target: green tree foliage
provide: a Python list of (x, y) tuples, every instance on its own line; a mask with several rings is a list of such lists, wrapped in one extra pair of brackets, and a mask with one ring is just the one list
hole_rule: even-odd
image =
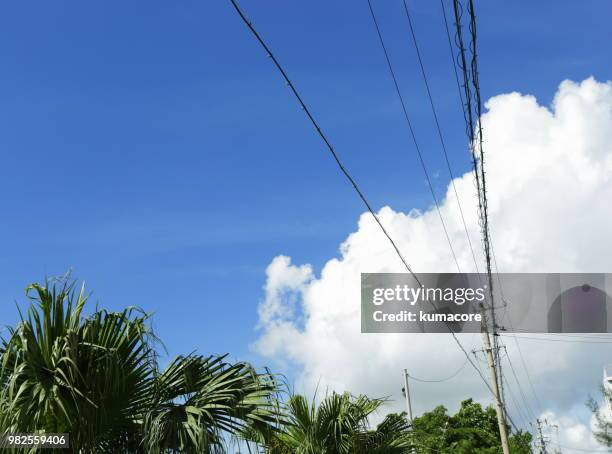
[(148, 323), (148, 315), (133, 307), (119, 312), (97, 310), (86, 317), (83, 312), (87, 299), (82, 287), (78, 292), (74, 283), (65, 279), (56, 282), (30, 285), (26, 293), (31, 302), (26, 316), (21, 315), (21, 321), (0, 344), (0, 432), (33, 433), (70, 432), (71, 451), (84, 453), (97, 452), (161, 453), (170, 452), (223, 452), (228, 440), (245, 429), (267, 431), (279, 422), (275, 398), (278, 387), (273, 376), (256, 372), (246, 363), (229, 364), (224, 357), (191, 355), (176, 357), (163, 371), (158, 368), (156, 347), (158, 343)]
[[(0, 433), (70, 433), (71, 452), (84, 453), (213, 453), (234, 452), (238, 446), (271, 454), (400, 454), (416, 453), (491, 454), (501, 452), (495, 412), (469, 400), (463, 402), (458, 412), (451, 417), (442, 405), (416, 419), (411, 431), (404, 414), (389, 414), (374, 428), (370, 420), (385, 401), (360, 395), (331, 393), (318, 403), (295, 394), (284, 401), (279, 399), (279, 383), (270, 372), (259, 373), (246, 363), (228, 363), (223, 356), (188, 355), (175, 357), (164, 369), (159, 369), (157, 349), (159, 342), (150, 328), (149, 315), (132, 306), (118, 312), (97, 309), (88, 315), (84, 313), (87, 298), (82, 287), (78, 289), (73, 281), (63, 280), (30, 285), (26, 292), (30, 305), (20, 321), (0, 343)], [(511, 435), (511, 453), (516, 454), (530, 453), (531, 434), (519, 432)], [(609, 425), (602, 427), (600, 441), (609, 441)]]
[[(596, 430), (594, 431), (594, 435), (598, 442), (607, 447), (612, 447), (612, 419), (602, 411), (598, 403), (594, 399), (590, 398), (587, 404), (591, 410), (592, 410), (596, 420)], [(602, 394), (607, 406), (612, 400), (612, 392), (602, 387)]]
[[(459, 411), (454, 415), (449, 415), (445, 407), (441, 406), (414, 419), (413, 426), (413, 434), (416, 453), (438, 452), (451, 454), (496, 454), (501, 452), (499, 433), (495, 410), (491, 407), (484, 408), (479, 404), (470, 399), (462, 402)], [(510, 451), (514, 454), (523, 454), (531, 453), (531, 434), (520, 431), (510, 435)]]

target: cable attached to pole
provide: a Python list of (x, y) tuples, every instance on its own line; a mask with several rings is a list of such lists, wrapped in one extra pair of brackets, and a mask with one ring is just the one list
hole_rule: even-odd
[(471, 254), (474, 262), (476, 273), (480, 273), (475, 254), (470, 237), (462, 206), (455, 183), (455, 177), (451, 167), (446, 146), (438, 117), (429, 84), (427, 75), (424, 66), (411, 17), (406, 0), (403, 0), (404, 8), (409, 26), (413, 44), (415, 49), (420, 68), (436, 127), (439, 139), (449, 174), (451, 179), (451, 183), (455, 196)]
[(391, 244), (396, 253), (406, 268), (420, 286), (422, 284), (404, 257), (396, 244), (382, 223), (379, 217), (376, 213), (359, 187), (357, 183), (347, 170), (330, 142), (321, 129), (318, 123), (308, 108), (288, 76), (270, 49), (241, 9), (235, 0), (230, 0), (236, 11), (260, 44), (281, 74), (303, 110), (328, 149), (340, 170), (349, 182), (379, 226), (382, 231)]
[[(419, 285), (422, 285), (420, 281), (401, 253), (395, 242), (385, 228), (377, 215), (371, 207), (365, 196), (342, 163), (339, 157), (299, 94), (297, 90), (280, 64), (267, 45), (254, 27), (251, 22), (242, 11), (235, 0), (230, 1), (240, 17), (263, 48), (282, 76), (311, 122), (319, 135), (326, 145), (338, 166), (344, 175), (349, 181), (393, 247), (394, 250), (401, 260), (405, 267)], [(477, 366), (472, 360), (452, 329), (449, 323), (445, 322), (447, 328), (453, 339), (490, 392), (495, 396), (493, 389)], [(437, 310), (436, 305), (431, 301), (429, 301), (435, 310)]]
[(443, 217), (440, 208), (422, 153), (418, 144), (412, 123), (408, 114), (407, 108), (400, 90), (398, 82), (379, 26), (370, 0), (367, 0), (370, 12), (386, 61), (395, 89), (397, 95), (399, 99), (406, 122), (416, 151), (432, 197), (448, 244), (453, 258), (459, 273), (462, 273)]

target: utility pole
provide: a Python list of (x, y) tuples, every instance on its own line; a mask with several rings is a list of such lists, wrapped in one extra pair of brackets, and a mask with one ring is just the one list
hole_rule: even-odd
[[(405, 397), (407, 410), (407, 416), (408, 422), (410, 426), (409, 430), (413, 431), (412, 430), (413, 416), (411, 402), (409, 386), (409, 376), (407, 370), (408, 369), (404, 369), (403, 374), (404, 381), (404, 385), (403, 392)], [(411, 449), (411, 454), (417, 454), (414, 445)]]
[[(493, 296), (493, 282), (491, 260), (492, 251), (488, 219), (488, 206), (486, 189), (482, 132), (481, 121), (481, 106), (480, 89), (478, 81), (478, 74), (476, 44), (476, 17), (473, 0), (467, 0), (467, 8), (462, 7), (460, 0), (453, 0), (456, 32), (456, 43), (459, 48), (460, 63), (458, 65), (463, 75), (465, 95), (468, 105), (464, 106), (464, 111), (468, 135), (468, 141), (470, 148), (474, 155), (473, 164), (473, 170), (477, 188), (478, 202), (478, 210), (486, 261), (486, 272), (488, 279), (488, 290), (490, 297), (490, 306), (493, 336), (497, 329), (495, 313), (495, 304)], [(498, 423), (503, 454), (510, 454), (509, 448), (505, 409), (502, 399), (496, 366), (499, 367), (501, 377), (501, 362), (497, 362), (493, 356), (490, 335), (484, 306), (481, 304), (482, 321), (481, 330), (487, 362), (491, 377), (491, 388), (494, 394)], [(472, 53), (472, 60), (470, 65), (471, 75), (468, 71), (467, 53), (462, 35), (462, 12), (466, 9), (470, 18), (470, 24), (469, 31), (471, 35), (470, 49)], [(475, 110), (468, 102), (475, 94)], [(499, 345), (496, 336), (493, 343), (496, 349)], [(475, 154), (479, 147), (480, 159)], [(474, 88), (474, 93), (470, 91), (470, 86)], [(475, 115), (477, 124), (472, 121)]]
[(555, 429), (556, 437), (557, 448), (555, 452), (555, 454), (562, 454), (562, 451), (560, 443), (559, 432), (559, 426), (555, 424), (549, 426)]
[(505, 419), (505, 410), (500, 395), (500, 391), (493, 353), (489, 333), (487, 327), (486, 319), (483, 317), (481, 332), (483, 340), (485, 354), (487, 359), (487, 363), (491, 378), (492, 389), (495, 400), (497, 417), (503, 454), (510, 454), (507, 428)]
[(403, 389), (405, 397), (407, 410), (408, 420), (411, 425), (412, 425), (413, 417), (412, 411), (410, 394), (409, 387), (409, 376), (406, 368), (403, 372), (404, 378), (404, 389)]
[(548, 454), (547, 445), (547, 437), (544, 436), (542, 429), (542, 423), (544, 423), (545, 422), (539, 419), (536, 419), (537, 427), (537, 442), (538, 454)]

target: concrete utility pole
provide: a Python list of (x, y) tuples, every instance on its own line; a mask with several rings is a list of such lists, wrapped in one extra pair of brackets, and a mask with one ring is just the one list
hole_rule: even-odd
[(406, 403), (408, 419), (409, 423), (412, 424), (413, 418), (411, 403), (410, 393), (409, 388), (409, 376), (406, 368), (403, 372), (404, 378), (404, 392)]
[(547, 445), (546, 447), (547, 442), (547, 438), (543, 436), (542, 425), (543, 421), (539, 419), (536, 419), (538, 435), (538, 454), (548, 454)]
[(503, 404), (501, 400), (499, 387), (492, 348), (491, 346), (490, 335), (487, 328), (486, 319), (483, 318), (483, 320), (481, 332), (483, 340), (484, 348), (487, 360), (488, 368), (490, 372), (492, 388), (495, 400), (497, 417), (503, 454), (510, 454), (507, 428), (505, 420), (505, 413)]
[[(409, 430), (412, 430), (413, 416), (411, 402), (409, 386), (409, 376), (407, 370), (408, 369), (404, 369), (403, 374), (404, 382), (404, 386), (403, 390), (406, 402), (408, 422), (411, 426)], [(413, 446), (410, 453), (416, 454), (415, 446)]]
[(559, 426), (555, 424), (551, 425), (550, 426), (555, 429), (557, 445), (558, 447), (555, 452), (557, 454), (562, 454), (562, 451), (560, 443), (559, 432)]

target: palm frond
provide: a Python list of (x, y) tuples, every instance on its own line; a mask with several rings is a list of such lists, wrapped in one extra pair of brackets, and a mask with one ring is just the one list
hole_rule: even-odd
[(224, 357), (191, 355), (176, 357), (163, 372), (159, 372), (156, 349), (159, 342), (150, 327), (148, 314), (134, 307), (115, 312), (97, 309), (87, 317), (83, 313), (87, 298), (84, 289), (68, 279), (29, 285), (26, 291), (30, 304), (17, 326), (9, 329), (7, 338), (0, 341), (0, 432), (69, 432), (71, 445), (76, 452), (193, 452), (223, 452), (228, 438), (246, 436), (249, 432), (254, 438), (269, 439), (280, 423), (280, 411), (274, 395), (279, 389), (276, 377), (269, 373), (258, 373), (247, 363), (229, 364)]

